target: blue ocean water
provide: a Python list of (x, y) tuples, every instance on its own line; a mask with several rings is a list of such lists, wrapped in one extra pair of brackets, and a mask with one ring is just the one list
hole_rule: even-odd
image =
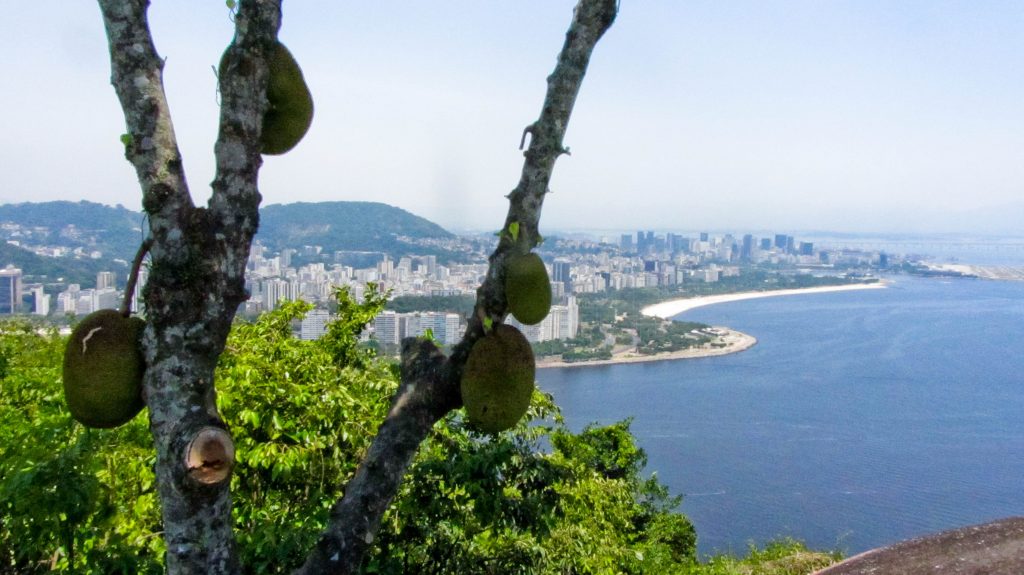
[(888, 289), (809, 294), (742, 301), (697, 308), (679, 317), (734, 328), (756, 336), (760, 342), (748, 351), (714, 358), (538, 371), (539, 387), (553, 394), (571, 428), (633, 417), (632, 428), (649, 457), (648, 469), (684, 499), (682, 509), (696, 524), (700, 552), (744, 551), (750, 541), (761, 543), (780, 536), (795, 536), (814, 547), (854, 553), (924, 533), (1024, 513), (1024, 282), (926, 279), (896, 276)]

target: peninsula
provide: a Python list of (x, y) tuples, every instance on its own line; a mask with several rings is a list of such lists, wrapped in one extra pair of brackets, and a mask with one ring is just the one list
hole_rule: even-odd
[[(652, 354), (641, 354), (632, 346), (617, 346), (612, 352), (611, 358), (585, 361), (565, 362), (557, 356), (540, 357), (537, 361), (537, 368), (546, 368), (581, 367), (710, 357), (740, 352), (750, 348), (757, 343), (756, 338), (748, 334), (717, 325), (706, 330), (712, 338), (707, 344), (676, 351)], [(802, 295), (843, 291), (886, 288), (886, 284), (882, 282), (869, 283), (744, 292), (676, 299), (644, 307), (640, 312), (645, 316), (670, 319), (688, 310), (709, 305), (768, 297), (791, 295)]]

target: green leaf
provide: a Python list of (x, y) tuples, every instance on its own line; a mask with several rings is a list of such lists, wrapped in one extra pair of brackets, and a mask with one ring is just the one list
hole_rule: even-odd
[(519, 227), (519, 223), (516, 221), (514, 221), (509, 224), (508, 229), (510, 235), (513, 241), (518, 241)]

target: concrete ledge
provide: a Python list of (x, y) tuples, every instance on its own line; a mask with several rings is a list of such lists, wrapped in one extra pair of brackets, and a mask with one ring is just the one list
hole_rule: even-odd
[(887, 547), (871, 550), (819, 571), (814, 575), (1019, 575), (1024, 574), (1024, 517), (1013, 517), (979, 525), (965, 527), (905, 541)]

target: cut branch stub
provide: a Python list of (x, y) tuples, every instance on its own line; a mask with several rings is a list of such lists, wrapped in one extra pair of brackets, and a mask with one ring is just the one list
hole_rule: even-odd
[(209, 426), (201, 428), (188, 445), (185, 457), (185, 463), (188, 477), (195, 482), (205, 485), (212, 485), (226, 481), (230, 476), (234, 463), (235, 450), (231, 436), (224, 429)]

